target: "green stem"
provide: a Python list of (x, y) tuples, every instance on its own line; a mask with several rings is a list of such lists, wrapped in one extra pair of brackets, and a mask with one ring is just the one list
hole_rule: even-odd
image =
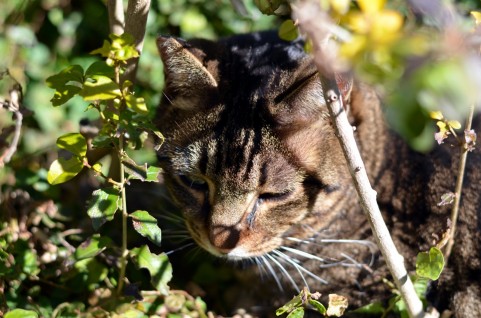
[(127, 245), (127, 219), (128, 217), (125, 184), (125, 171), (124, 166), (122, 163), (122, 157), (124, 149), (124, 136), (122, 133), (119, 139), (119, 150), (120, 174), (120, 182), (122, 185), (121, 189), (122, 207), (122, 242), (120, 264), (120, 271), (117, 292), (119, 296), (122, 293), (125, 276), (127, 261), (128, 252)]
[[(464, 138), (461, 146), (461, 154), (458, 169), (458, 174), (456, 182), (455, 191), (455, 195), (453, 204), (451, 212), (451, 226), (449, 238), (444, 255), (447, 263), (453, 247), (454, 243), (454, 239), (459, 212), (459, 209), (461, 197), (461, 194), (464, 177), (466, 161), (468, 152)], [(466, 121), (465, 130), (471, 130), (472, 121), (474, 114), (474, 105), (470, 105), (470, 111), (468, 117)]]

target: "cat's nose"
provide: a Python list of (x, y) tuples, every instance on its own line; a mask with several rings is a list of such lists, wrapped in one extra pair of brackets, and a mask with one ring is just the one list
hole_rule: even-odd
[(240, 238), (240, 231), (233, 226), (227, 226), (217, 225), (210, 229), (209, 234), (209, 239), (211, 243), (220, 253), (227, 254), (238, 245)]

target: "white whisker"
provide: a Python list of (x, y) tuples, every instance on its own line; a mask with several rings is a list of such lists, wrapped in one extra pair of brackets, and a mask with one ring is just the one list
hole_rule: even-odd
[(291, 261), (290, 257), (283, 253), (277, 250), (273, 250), (272, 252), (281, 260), (285, 261), (291, 264), (297, 270), (303, 281), (305, 286), (309, 289), (309, 286), (304, 276), (299, 268), (302, 267), (292, 260)]
[(308, 253), (303, 251), (292, 248), (285, 246), (281, 246), (279, 247), (285, 250), (298, 255), (306, 258), (311, 259), (317, 260), (321, 262), (325, 262), (325, 260), (324, 259), (314, 255)]
[(173, 250), (169, 251), (164, 254), (168, 255), (172, 255), (170, 254), (177, 252), (193, 245), (194, 245), (196, 244), (192, 242), (187, 244), (186, 244)]
[[(325, 280), (319, 277), (310, 271), (306, 269), (301, 265), (294, 262), (299, 260), (295, 259), (279, 251), (277, 251), (285, 260), (289, 262), (294, 266), (308, 275), (318, 281), (324, 284), (329, 284), (328, 281)], [(307, 287), (307, 282), (306, 285)]]
[(278, 266), (281, 271), (287, 278), (291, 283), (296, 291), (299, 293), (300, 291), (290, 274), (287, 271), (272, 255), (268, 254), (265, 255), (270, 259)]
[(265, 255), (262, 255), (260, 258), (266, 266), (277, 284), (280, 291), (283, 292), (284, 292), (284, 290), (280, 281), (271, 265)]

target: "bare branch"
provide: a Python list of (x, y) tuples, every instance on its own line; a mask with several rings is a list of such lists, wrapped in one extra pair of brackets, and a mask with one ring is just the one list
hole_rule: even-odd
[(3, 167), (5, 163), (9, 162), (16, 151), (20, 137), (23, 118), (20, 107), (21, 103), (22, 95), (21, 91), (21, 87), (17, 82), (9, 92), (9, 100), (2, 102), (3, 106), (14, 114), (15, 122), (15, 128), (13, 138), (9, 146), (6, 150), (0, 157), (0, 167)]
[[(131, 34), (134, 38), (136, 48), (140, 54), (142, 52), (146, 28), (148, 14), (150, 7), (151, 0), (129, 0), (128, 5), (126, 16), (125, 27), (125, 33)], [(138, 58), (128, 61), (127, 67), (121, 81), (129, 80), (133, 82), (135, 81), (136, 72), (138, 64)]]
[(317, 1), (304, 0), (296, 3), (293, 7), (293, 16), (298, 22), (300, 29), (308, 35), (313, 43), (313, 49), (314, 59), (319, 71), (324, 95), (335, 130), (345, 156), (353, 182), (359, 196), (362, 208), (371, 226), (373, 234), (401, 295), (406, 304), (410, 317), (424, 317), (423, 306), (415, 292), (414, 287), (404, 266), (404, 259), (398, 252), (391, 237), (386, 225), (383, 220), (376, 198), (377, 193), (372, 189), (360, 154), (354, 138), (353, 129), (348, 120), (342, 104), (342, 98), (335, 79), (335, 58), (324, 45), (329, 37), (329, 30), (327, 26), (331, 23), (326, 13), (322, 11)]
[[(468, 147), (467, 149), (465, 139), (463, 136), (463, 141), (462, 145), (457, 177), (455, 189), (455, 193), (454, 200), (451, 212), (451, 227), (449, 233), (449, 238), (446, 246), (445, 253), (444, 252), (447, 263), (450, 256), (455, 239), (455, 234), (458, 217), (464, 177), (466, 163), (468, 151)], [(466, 121), (465, 130), (470, 130), (474, 114), (474, 105), (471, 105), (470, 112)]]
[(123, 1), (121, 0), (108, 0), (107, 7), (108, 7), (109, 19), (110, 32), (117, 35), (121, 35), (124, 31), (125, 21), (124, 14)]

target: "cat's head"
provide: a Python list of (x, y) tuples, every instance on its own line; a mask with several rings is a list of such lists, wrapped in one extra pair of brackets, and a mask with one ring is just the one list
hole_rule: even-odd
[[(185, 41), (170, 37), (159, 37), (158, 45), (164, 68), (166, 82), (163, 99), (158, 114), (158, 127), (167, 139), (158, 153), (167, 184), (175, 201), (182, 209), (189, 231), (198, 244), (214, 255), (236, 259), (262, 255), (280, 246), (286, 236), (305, 237), (330, 224), (351, 189), (342, 154), (330, 123), (315, 65), (310, 57), (304, 53), (302, 42), (283, 42), (273, 33), (256, 33), (214, 42), (202, 40)], [(349, 99), (350, 86), (341, 80), (346, 103)]]

